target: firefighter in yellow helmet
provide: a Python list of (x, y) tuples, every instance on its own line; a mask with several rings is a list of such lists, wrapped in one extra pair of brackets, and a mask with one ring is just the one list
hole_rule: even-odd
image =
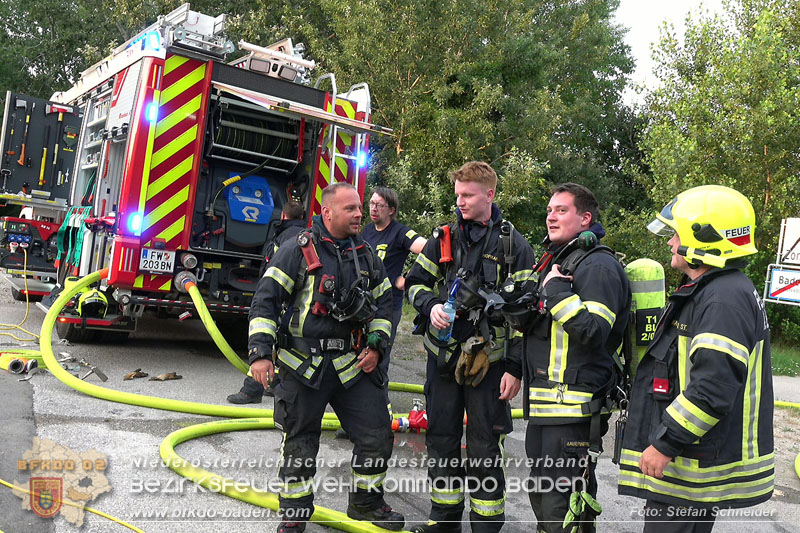
[(763, 303), (752, 283), (741, 270), (747, 256), (757, 253), (754, 243), (755, 217), (751, 202), (739, 192), (726, 187), (711, 185), (685, 190), (665, 206), (647, 228), (658, 236), (670, 236), (671, 266), (685, 274), (679, 288), (672, 294), (652, 340), (639, 366), (632, 389), (629, 418), (623, 444), (618, 492), (645, 498), (644, 532), (702, 532), (712, 530), (717, 509), (748, 507), (769, 500), (774, 487), (773, 440), (773, 399), (769, 327)]

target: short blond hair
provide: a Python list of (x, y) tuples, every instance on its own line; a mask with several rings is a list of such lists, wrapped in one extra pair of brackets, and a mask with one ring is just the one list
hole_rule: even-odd
[(450, 177), (451, 182), (455, 183), (456, 181), (467, 182), (476, 182), (485, 186), (487, 189), (496, 190), (498, 179), (497, 175), (490, 165), (481, 161), (470, 161), (461, 166), (459, 169), (451, 172)]

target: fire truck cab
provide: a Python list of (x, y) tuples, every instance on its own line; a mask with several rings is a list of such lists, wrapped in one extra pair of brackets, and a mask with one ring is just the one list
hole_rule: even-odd
[(214, 17), (193, 11), (186, 3), (113, 51), (111, 55), (83, 72), (74, 86), (47, 101), (11, 92), (6, 97), (0, 161), (0, 202), (25, 206), (24, 217), (0, 218), (0, 266), (16, 297), (45, 295), (40, 305), (46, 308), (72, 279), (108, 267), (109, 275), (92, 293), (92, 302), (76, 300), (58, 316), (58, 335), (74, 342), (90, 341), (100, 330), (126, 336), (147, 309), (162, 317), (176, 317), (193, 308), (182, 281), (195, 281), (211, 313), (245, 316), (284, 203), (292, 198), (304, 204), (309, 218), (320, 211), (321, 190), (330, 183), (345, 181), (355, 185), (363, 197), (370, 134), (391, 134), (390, 130), (371, 124), (371, 100), (367, 83), (357, 84), (340, 93), (332, 73), (313, 78), (314, 62), (302, 57), (303, 47), (285, 39), (266, 48), (239, 41), (238, 48), (246, 54), (229, 63), (224, 59), (237, 48), (225, 36), (225, 15)]

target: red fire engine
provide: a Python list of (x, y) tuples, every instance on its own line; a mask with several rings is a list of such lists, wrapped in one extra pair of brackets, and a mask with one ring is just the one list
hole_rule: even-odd
[(390, 130), (371, 124), (370, 88), (362, 82), (339, 94), (333, 74), (324, 74), (311, 83), (314, 62), (302, 57), (303, 46), (286, 39), (267, 47), (238, 42), (245, 55), (229, 63), (224, 59), (237, 48), (225, 38), (225, 15), (213, 17), (192, 11), (186, 3), (116, 49), (110, 56), (83, 72), (75, 85), (47, 101), (7, 92), (0, 158), (0, 202), (25, 206), (21, 217), (0, 219), (0, 266), (17, 299), (25, 299), (26, 284), (29, 296), (44, 295), (43, 306), (71, 279), (107, 267), (110, 275), (89, 299), (63, 311), (58, 321), (58, 335), (72, 341), (89, 341), (100, 330), (126, 336), (146, 310), (156, 310), (159, 317), (177, 316), (193, 306), (177, 279), (195, 279), (211, 312), (246, 315), (268, 244), (279, 219), (282, 205), (291, 198), (303, 203), (309, 216), (319, 213), (321, 190), (330, 183), (345, 181), (356, 185), (363, 198), (369, 134), (391, 134)]

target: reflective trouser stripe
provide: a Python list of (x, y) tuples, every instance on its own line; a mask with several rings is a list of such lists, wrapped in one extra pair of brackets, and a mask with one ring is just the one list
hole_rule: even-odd
[(464, 499), (464, 492), (462, 489), (442, 490), (431, 487), (431, 501), (441, 505), (459, 505)]
[(282, 483), (280, 490), (280, 497), (286, 499), (295, 499), (304, 497), (313, 494), (313, 478), (310, 479), (306, 479), (299, 482), (289, 483)]
[(353, 482), (354, 486), (358, 488), (368, 490), (375, 489), (382, 486), (386, 477), (386, 471), (374, 475), (360, 474), (351, 469)]
[(498, 515), (504, 513), (505, 497), (497, 500), (482, 500), (470, 496), (470, 506), (473, 511), (480, 515), (489, 517)]
[(698, 438), (703, 436), (717, 424), (720, 420), (705, 412), (687, 398), (681, 393), (675, 399), (666, 409), (666, 414), (670, 416), (675, 422)]

